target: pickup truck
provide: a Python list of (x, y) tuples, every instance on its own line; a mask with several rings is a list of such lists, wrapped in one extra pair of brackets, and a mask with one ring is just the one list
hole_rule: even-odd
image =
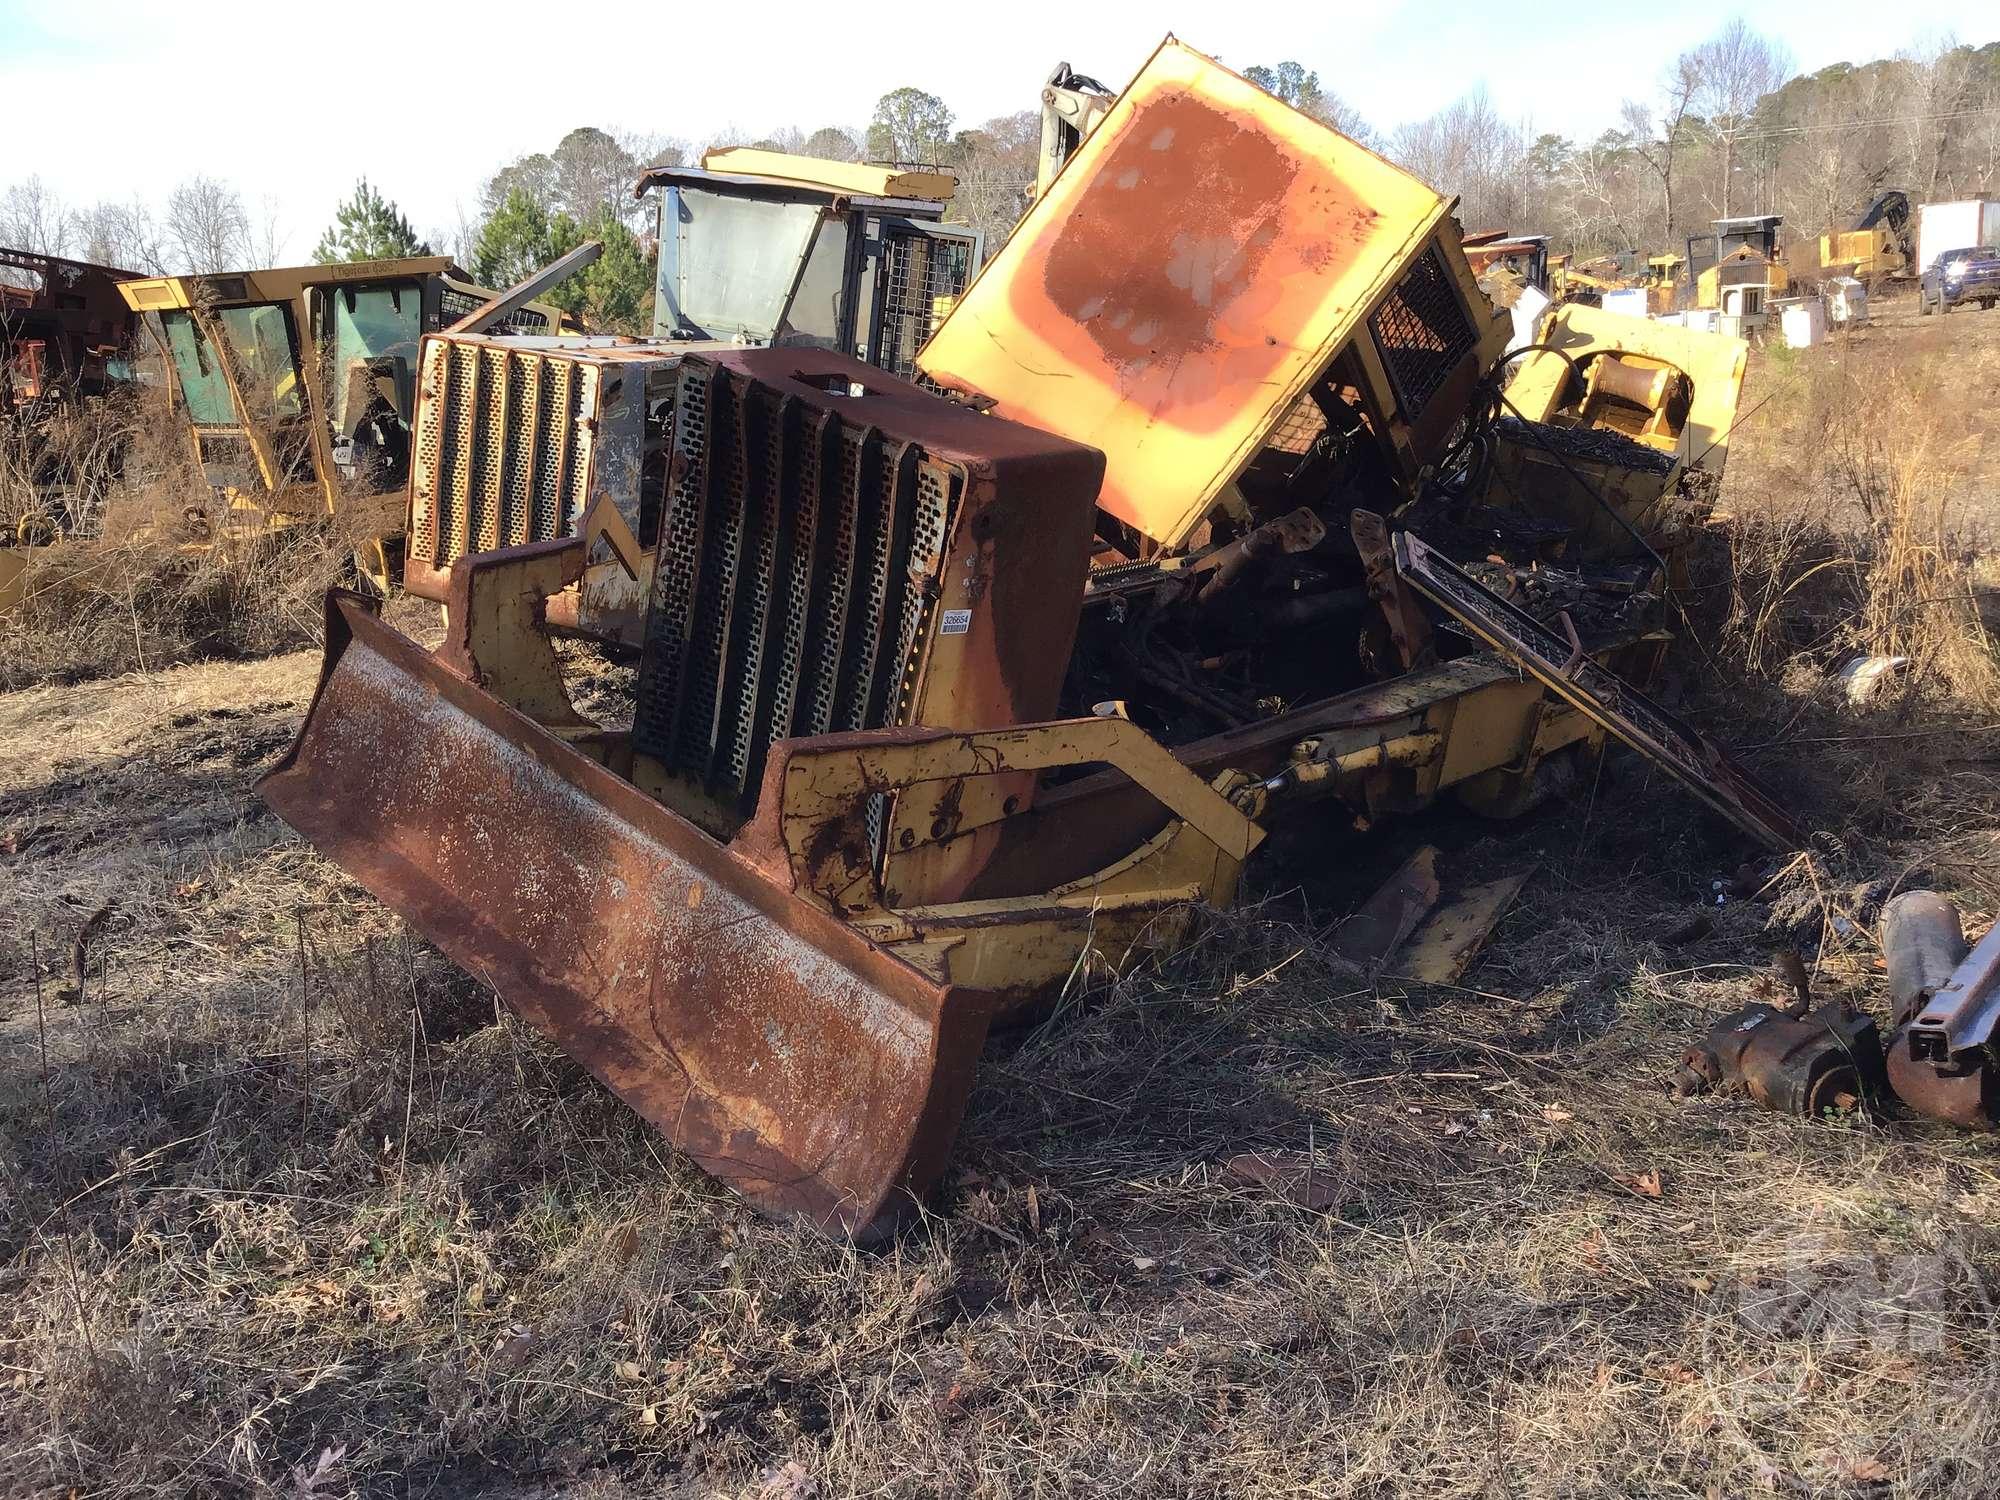
[(1984, 308), (1991, 309), (2000, 298), (2000, 248), (1987, 246), (1943, 251), (1921, 274), (1919, 288), (1919, 312), (1925, 315), (1945, 312), (1961, 302), (1976, 301)]

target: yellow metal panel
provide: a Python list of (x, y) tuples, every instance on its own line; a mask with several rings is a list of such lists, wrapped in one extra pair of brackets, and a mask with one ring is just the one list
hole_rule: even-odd
[[(1568, 303), (1554, 311), (1542, 340), (1580, 362), (1592, 354), (1615, 352), (1670, 366), (1686, 374), (1693, 392), (1679, 452), (1686, 459), (1719, 474), (1726, 460), (1728, 435), (1736, 415), (1749, 347), (1743, 339)], [(1509, 400), (1530, 420), (1546, 420), (1561, 406), (1570, 366), (1554, 353), (1539, 351), (1520, 359), (1507, 389)]]
[(117, 283), (117, 289), (130, 310), (141, 312), (164, 309), (183, 308), (189, 305), (186, 286), (182, 278), (172, 277), (154, 277)]
[(934, 201), (951, 199), (956, 187), (955, 175), (945, 171), (903, 170), (888, 167), (842, 162), (746, 147), (726, 147), (705, 151), (702, 161), (704, 170), (761, 177), (862, 196), (907, 198)]
[[(430, 256), (297, 267), (265, 268), (202, 275), (155, 277), (119, 283), (120, 294), (135, 312), (165, 308), (291, 302), (307, 288), (321, 285), (442, 275), (454, 269), (450, 257)], [(553, 318), (553, 310), (532, 304)]]
[(997, 413), (1096, 446), (1108, 455), (1100, 506), (1155, 540), (1177, 546), (1356, 328), (1412, 251), (1446, 212), (1445, 200), (1417, 179), (1169, 37), (975, 281), (917, 361), (932, 380), (993, 398)]

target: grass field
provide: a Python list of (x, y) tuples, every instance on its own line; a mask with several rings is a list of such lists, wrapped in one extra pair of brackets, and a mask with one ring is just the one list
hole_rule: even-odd
[[(1715, 538), (1694, 577), (1672, 675), (1679, 708), (1737, 746), (1819, 833), (1808, 855), (1744, 870), (1744, 845), (1634, 756), (1614, 751), (1573, 796), (1509, 825), (1438, 812), (1362, 836), (1334, 821), (1290, 829), (1251, 899), (1170, 960), (1078, 996), (1050, 1021), (991, 1046), (935, 1216), (868, 1255), (754, 1217), (262, 809), (248, 787), (292, 735), (318, 668), (310, 638), (302, 585), (222, 641), (149, 625), (148, 590), (68, 603), (87, 652), (46, 612), (8, 642), (0, 710), (0, 1493), (97, 1496), (1572, 1495), (1966, 1495), (1999, 1492), (2000, 1159), (1993, 1141), (1898, 1117), (1801, 1122), (1667, 1086), (1681, 1052), (1716, 1017), (1777, 987), (1777, 954), (1803, 953), (1817, 995), (1884, 1008), (1873, 915), (1891, 892), (1929, 883), (1958, 897), (1975, 932), (2000, 908), (2000, 692), (1986, 628), (2000, 451), (1978, 397), (2000, 371), (2000, 315), (1917, 321), (1894, 310), (1860, 339), (1754, 363)], [(1460, 989), (1369, 983), (1329, 953), (1328, 929), (1421, 841), (1453, 884), (1531, 870), (1522, 896)], [(1908, 654), (1915, 667), (1865, 708), (1849, 707), (1828, 668), (1857, 648)]]

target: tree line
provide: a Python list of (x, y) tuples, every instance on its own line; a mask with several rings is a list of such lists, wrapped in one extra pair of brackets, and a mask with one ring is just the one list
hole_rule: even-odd
[[(1460, 202), (1464, 226), (1551, 234), (1558, 249), (1580, 254), (1668, 250), (1724, 214), (1776, 212), (1804, 236), (1843, 226), (1881, 189), (1900, 186), (1919, 201), (2000, 195), (2000, 45), (1941, 44), (1895, 57), (1795, 74), (1787, 48), (1739, 18), (1663, 66), (1645, 91), (1625, 101), (1616, 121), (1587, 141), (1544, 132), (1506, 115), (1482, 86), (1426, 117), (1380, 132), (1298, 60), (1245, 68), (1250, 81), (1384, 154)], [(318, 262), (445, 252), (485, 284), (504, 287), (589, 237), (605, 241), (605, 255), (551, 298), (603, 329), (642, 331), (650, 325), (653, 276), (651, 209), (631, 194), (642, 168), (699, 159), (700, 147), (684, 140), (623, 136), (583, 125), (542, 151), (503, 164), (481, 186), (474, 211), (455, 226), (418, 233), (398, 207), (363, 177), (313, 248)], [(176, 186), (157, 210), (135, 201), (70, 209), (34, 176), (0, 193), (0, 244), (159, 273), (277, 264), (286, 239), (269, 209), (254, 214), (234, 188), (199, 174)], [(754, 141), (722, 141), (839, 160), (950, 167), (959, 178), (951, 216), (984, 232), (990, 253), (1017, 222), (1031, 195), (1039, 144), (1039, 111), (1027, 109), (963, 125), (942, 95), (909, 85), (883, 94), (865, 126), (784, 127)]]

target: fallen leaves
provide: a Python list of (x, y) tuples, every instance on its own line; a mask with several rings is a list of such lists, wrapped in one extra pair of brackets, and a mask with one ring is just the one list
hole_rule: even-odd
[(1603, 1257), (1609, 1245), (1608, 1239), (1601, 1228), (1594, 1228), (1578, 1244), (1578, 1255), (1588, 1270), (1601, 1275), (1605, 1270)]
[(758, 1494), (758, 1500), (815, 1500), (820, 1488), (801, 1462), (791, 1460), (764, 1475)]
[(517, 1326), (498, 1338), (489, 1361), (489, 1368), (493, 1373), (506, 1374), (517, 1370), (525, 1365), (535, 1350), (537, 1338), (534, 1328)]
[(1844, 1464), (1845, 1477), (1857, 1482), (1867, 1484), (1887, 1483), (1891, 1477), (1891, 1469), (1878, 1457), (1855, 1457)]
[(1656, 1167), (1639, 1172), (1619, 1173), (1612, 1174), (1612, 1181), (1636, 1196), (1659, 1201), (1663, 1196), (1663, 1180), (1661, 1172)]

